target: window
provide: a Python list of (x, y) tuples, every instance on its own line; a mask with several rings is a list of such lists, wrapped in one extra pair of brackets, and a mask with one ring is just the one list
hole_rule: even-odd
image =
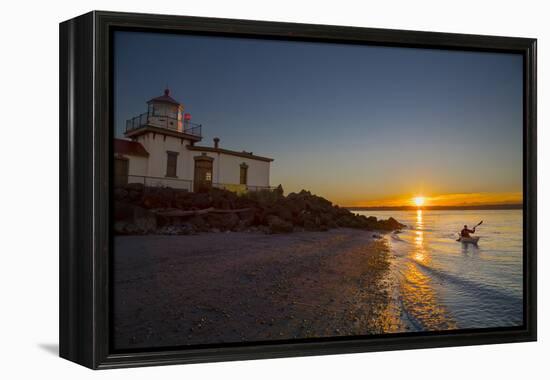
[(177, 174), (177, 161), (178, 153), (176, 152), (167, 152), (167, 162), (166, 177), (177, 177), (176, 172)]
[(212, 174), (209, 170), (208, 172), (206, 172), (205, 176), (205, 180), (208, 181), (212, 181)]
[(246, 185), (247, 183), (247, 174), (248, 166), (246, 163), (242, 163), (240, 166), (240, 184), (242, 184)]
[(160, 108), (157, 104), (153, 104), (152, 107), (152, 115), (155, 116), (161, 116)]

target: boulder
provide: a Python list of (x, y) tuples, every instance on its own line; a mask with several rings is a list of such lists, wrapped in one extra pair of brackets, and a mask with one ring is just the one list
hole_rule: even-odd
[(225, 224), (225, 217), (227, 216), (220, 214), (208, 214), (204, 216), (204, 218), (207, 224), (211, 229), (213, 228), (221, 230), (224, 230)]
[(207, 208), (212, 207), (212, 199), (208, 193), (193, 193), (192, 202), (192, 207), (195, 209), (203, 209)]
[(143, 196), (143, 192), (142, 192), (135, 190), (127, 190), (128, 192), (127, 200), (131, 202), (141, 202)]
[(205, 220), (202, 216), (194, 216), (188, 220), (188, 222), (192, 227), (195, 232), (203, 232), (208, 231), (209, 227)]
[(404, 228), (405, 226), (392, 217), (388, 218), (390, 219), (379, 221), (380, 227), (378, 228), (385, 230), (396, 230)]
[(267, 209), (266, 212), (269, 215), (274, 215), (285, 221), (290, 222), (292, 221), (293, 217), (293, 215), (291, 211), (287, 205), (283, 204), (275, 204), (275, 205)]
[(122, 188), (115, 188), (113, 193), (115, 200), (119, 201), (123, 201), (128, 200), (128, 196), (129, 192), (126, 189)]
[(145, 186), (141, 183), (129, 183), (125, 185), (125, 189), (129, 191), (134, 191), (143, 192), (145, 188)]
[(144, 234), (153, 232), (157, 227), (156, 218), (155, 214), (141, 207), (129, 203), (115, 202), (115, 208), (114, 212), (115, 222), (115, 232), (118, 232), (128, 234)]
[(290, 222), (285, 221), (279, 217), (274, 215), (270, 215), (267, 220), (269, 229), (269, 233), (273, 234), (284, 233), (288, 233), (293, 232), (293, 226)]

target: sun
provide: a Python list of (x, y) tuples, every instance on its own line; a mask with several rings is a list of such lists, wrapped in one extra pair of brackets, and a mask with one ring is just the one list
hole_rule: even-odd
[(413, 201), (416, 206), (419, 207), (423, 206), (425, 203), (425, 197), (420, 196), (416, 196), (418, 197), (413, 198)]

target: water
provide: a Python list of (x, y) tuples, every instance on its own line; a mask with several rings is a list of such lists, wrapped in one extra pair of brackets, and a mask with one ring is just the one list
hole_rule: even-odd
[[(409, 227), (400, 232), (386, 235), (392, 254), (392, 264), (391, 275), (394, 281), (394, 298), (408, 331), (436, 331), (458, 329), (518, 326), (522, 324), (523, 312), (522, 210), (479, 210), (447, 211), (413, 210), (409, 211), (365, 211), (357, 213), (386, 219), (391, 216)], [(473, 236), (481, 236), (478, 246), (456, 242), (460, 230), (465, 223), (471, 228), (480, 221), (484, 221)]]

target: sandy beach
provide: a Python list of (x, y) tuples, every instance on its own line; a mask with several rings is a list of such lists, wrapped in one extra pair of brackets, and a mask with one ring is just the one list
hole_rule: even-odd
[(276, 340), (373, 334), (403, 331), (404, 327), (392, 300), (389, 251), (385, 240), (373, 237), (373, 232), (341, 228), (323, 232), (306, 232), (278, 235), (239, 232), (235, 233), (209, 233), (191, 236), (115, 236), (114, 287), (115, 348), (119, 349)]

